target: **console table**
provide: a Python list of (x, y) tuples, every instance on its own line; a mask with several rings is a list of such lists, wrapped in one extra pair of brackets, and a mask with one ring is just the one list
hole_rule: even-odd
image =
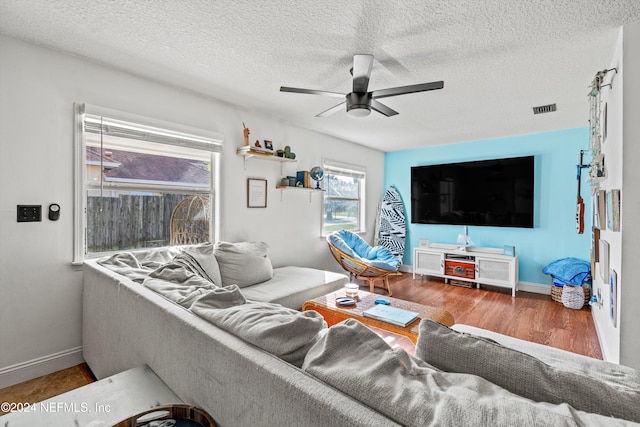
[(518, 256), (507, 256), (502, 249), (431, 243), (427, 246), (421, 246), (414, 248), (413, 276), (415, 280), (416, 274), (443, 277), (446, 284), (451, 279), (474, 283), (479, 288), (481, 284), (511, 288), (513, 298), (517, 289), (518, 277)]

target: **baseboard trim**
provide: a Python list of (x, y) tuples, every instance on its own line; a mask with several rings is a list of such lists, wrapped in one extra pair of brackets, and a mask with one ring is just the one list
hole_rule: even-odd
[(84, 362), (82, 355), (82, 345), (38, 358), (5, 367), (0, 369), (0, 388), (4, 388), (16, 384), (35, 378), (80, 364)]
[(546, 284), (542, 284), (529, 282), (525, 282), (519, 281), (518, 284), (518, 291), (521, 291), (534, 293), (550, 295), (551, 293), (551, 289), (550, 285)]
[(603, 337), (601, 329), (599, 324), (596, 320), (595, 315), (595, 311), (593, 308), (591, 309), (592, 319), (600, 347), (603, 360), (608, 362), (613, 363), (619, 364), (619, 360), (614, 359), (611, 355), (609, 351), (602, 338)]

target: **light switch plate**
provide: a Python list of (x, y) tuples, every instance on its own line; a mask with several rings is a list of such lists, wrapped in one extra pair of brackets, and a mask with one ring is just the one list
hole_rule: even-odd
[(17, 205), (17, 222), (37, 222), (42, 220), (41, 217), (42, 205)]

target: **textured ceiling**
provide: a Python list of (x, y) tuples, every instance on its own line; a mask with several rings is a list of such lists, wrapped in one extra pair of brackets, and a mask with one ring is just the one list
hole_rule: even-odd
[[(344, 1), (290, 0), (273, 1), (253, 0), (120, 0), (0, 0), (0, 32), (74, 54), (254, 110), (263, 111), (277, 120), (329, 134), (385, 151), (584, 126), (588, 118), (587, 87), (596, 72), (609, 66), (620, 25), (640, 21), (640, 0), (451, 1), (445, 0), (356, 0)], [(369, 90), (443, 80), (445, 89), (383, 99), (384, 103), (401, 114), (388, 118), (374, 112), (368, 118), (354, 119), (341, 112), (322, 119), (313, 116), (337, 103), (335, 98), (278, 92), (281, 85), (350, 93), (352, 56), (358, 52), (375, 55)], [(532, 107), (557, 102), (557, 112), (533, 116)]]

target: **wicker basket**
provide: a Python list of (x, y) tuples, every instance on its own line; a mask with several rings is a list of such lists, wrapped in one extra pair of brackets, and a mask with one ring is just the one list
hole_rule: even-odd
[(563, 287), (562, 298), (562, 302), (565, 307), (573, 309), (580, 309), (584, 306), (585, 302), (585, 295), (584, 288), (580, 286), (568, 284)]
[[(553, 301), (564, 304), (563, 298), (564, 292), (564, 286), (557, 286), (552, 281), (551, 290), (551, 297)], [(583, 299), (583, 303), (578, 309), (583, 307), (588, 304), (591, 296), (591, 292), (589, 284), (583, 284), (583, 286), (571, 285), (567, 285), (571, 287), (581, 288), (582, 290), (581, 294)], [(580, 293), (576, 290), (568, 292), (575, 292), (576, 294)], [(571, 305), (576, 305), (579, 303), (577, 302)], [(574, 298), (572, 294), (573, 299)]]
[(551, 289), (551, 297), (553, 301), (560, 303), (562, 303), (562, 300), (563, 286), (557, 286), (553, 283), (552, 282)]

